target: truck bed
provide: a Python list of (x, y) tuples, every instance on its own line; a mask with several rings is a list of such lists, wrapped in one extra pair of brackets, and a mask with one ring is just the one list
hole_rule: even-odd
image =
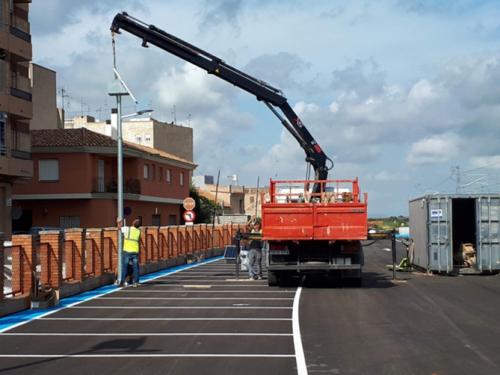
[[(270, 199), (262, 204), (262, 222), (263, 240), (365, 240), (367, 236), (367, 197), (361, 201), (356, 180), (330, 180), (324, 182), (339, 185), (339, 182), (352, 184), (352, 188), (347, 192), (335, 194), (341, 188), (334, 189), (326, 203), (324, 198), (319, 198), (314, 202), (296, 202), (299, 194), (296, 188), (288, 194), (280, 193), (278, 186), (288, 183), (303, 184), (308, 187), (313, 181), (271, 181), (270, 192)], [(342, 199), (335, 199), (337, 195)]]

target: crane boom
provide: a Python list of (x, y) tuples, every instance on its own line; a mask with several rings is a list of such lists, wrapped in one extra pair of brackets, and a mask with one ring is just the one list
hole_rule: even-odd
[[(327, 180), (328, 171), (333, 166), (333, 162), (325, 154), (322, 149), (304, 125), (298, 116), (290, 106), (280, 90), (265, 82), (249, 75), (227, 64), (220, 58), (205, 51), (158, 28), (153, 25), (149, 25), (129, 15), (125, 11), (116, 15), (111, 26), (111, 32), (120, 34), (120, 30), (124, 30), (142, 39), (142, 46), (147, 48), (149, 43), (182, 59), (189, 62), (222, 79), (254, 95), (259, 101), (263, 101), (266, 105), (277, 117), (304, 150), (306, 155), (306, 162), (311, 164), (315, 172), (315, 180)], [(320, 192), (320, 184), (314, 183), (313, 192)], [(327, 161), (331, 163), (331, 167), (327, 167)], [(282, 116), (279, 111), (285, 116)]]

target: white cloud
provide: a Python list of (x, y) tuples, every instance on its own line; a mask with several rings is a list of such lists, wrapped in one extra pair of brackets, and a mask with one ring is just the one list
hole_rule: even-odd
[(434, 135), (418, 141), (412, 144), (407, 159), (408, 163), (415, 165), (420, 165), (442, 163), (452, 160), (458, 156), (461, 144), (459, 137), (452, 133), (446, 133), (444, 134)]

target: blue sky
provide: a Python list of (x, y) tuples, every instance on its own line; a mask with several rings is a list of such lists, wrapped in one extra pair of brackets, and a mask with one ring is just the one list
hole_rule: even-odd
[[(443, 192), (498, 192), (500, 188), (500, 125), (500, 5), (499, 1), (473, 0), (437, 1), (429, 0), (331, 1), (194, 0), (181, 2), (153, 0), (93, 1), (35, 0), (31, 6), (34, 61), (58, 71), (58, 88), (64, 87), (68, 95), (66, 111), (71, 116), (84, 112), (104, 118), (113, 102), (106, 94), (112, 75), (110, 24), (116, 12), (124, 10), (222, 58), (227, 62), (282, 89), (291, 104), (326, 152), (336, 162), (330, 177), (347, 178), (359, 176), (363, 190), (369, 193), (369, 212), (372, 216), (407, 213), (408, 199), (428, 193)], [(199, 174), (216, 174), (220, 168), (223, 183), (229, 183), (225, 176), (238, 174), (241, 183), (254, 186), (259, 175), (261, 180), (305, 177), (304, 153), (267, 109), (250, 95), (154, 47), (142, 49), (137, 38), (123, 32), (117, 39), (118, 68), (144, 107), (152, 106), (157, 119), (172, 122), (175, 104), (177, 121), (195, 128), (195, 159)], [(134, 111), (131, 102), (125, 110)]]

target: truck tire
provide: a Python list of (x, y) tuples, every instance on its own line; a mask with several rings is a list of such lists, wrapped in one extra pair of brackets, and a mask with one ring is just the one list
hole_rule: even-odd
[(278, 286), (279, 284), (278, 280), (279, 281), (277, 273), (273, 271), (268, 271), (268, 276), (267, 274), (268, 282), (268, 286)]

